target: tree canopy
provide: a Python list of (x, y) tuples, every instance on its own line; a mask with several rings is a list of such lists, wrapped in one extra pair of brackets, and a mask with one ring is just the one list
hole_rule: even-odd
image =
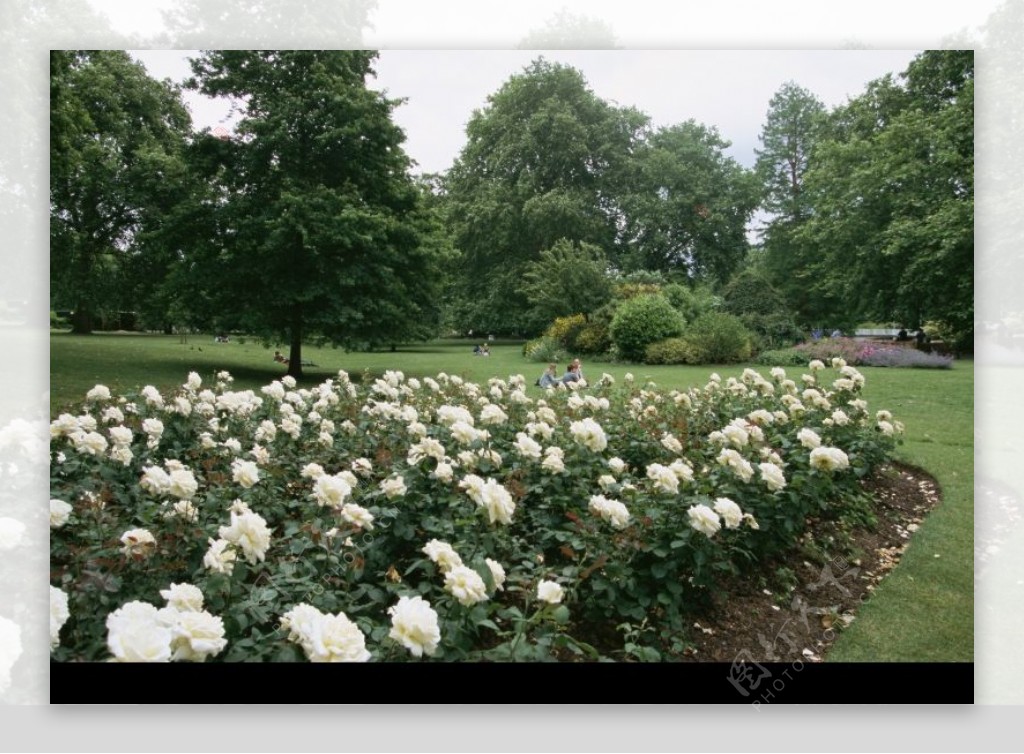
[(191, 122), (175, 86), (151, 79), (124, 51), (52, 51), (51, 56), (51, 121), (50, 180), (51, 305), (73, 309), (75, 332), (91, 332), (94, 313), (133, 305), (135, 291), (128, 273), (139, 250), (140, 235), (161, 223), (175, 202), (173, 196), (185, 178), (184, 153)]
[(537, 331), (547, 325), (547, 319), (535, 317), (521, 286), (526, 265), (537, 260), (541, 252), (563, 237), (573, 243), (589, 243), (606, 250), (615, 246), (615, 179), (624, 169), (624, 162), (648, 120), (634, 109), (612, 107), (592, 93), (578, 70), (539, 59), (506, 82), (470, 120), (467, 127), (467, 143), (445, 180), (446, 204), (456, 247), (462, 252), (458, 295), (461, 303), (459, 320), (465, 328), (504, 333)]
[[(765, 208), (775, 213), (764, 235), (765, 270), (804, 325), (848, 328), (862, 320), (899, 321), (912, 328), (933, 319), (953, 330), (965, 345), (973, 333), (973, 154), (974, 150), (973, 51), (938, 50), (921, 53), (900, 76), (887, 75), (870, 83), (861, 95), (825, 114), (811, 93), (787, 84), (773, 100), (764, 128), (758, 166), (765, 193)], [(782, 148), (800, 136), (805, 147), (791, 151)]]

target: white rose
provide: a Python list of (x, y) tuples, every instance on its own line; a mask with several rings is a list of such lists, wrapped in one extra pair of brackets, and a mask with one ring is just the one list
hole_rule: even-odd
[(517, 439), (513, 445), (519, 455), (525, 458), (536, 460), (540, 459), (542, 452), (542, 446), (534, 440), (528, 434), (521, 432), (516, 434)]
[(51, 585), (49, 593), (50, 597), (50, 620), (49, 624), (50, 632), (50, 642), (51, 650), (59, 645), (60, 640), (59, 635), (59, 631), (70, 616), (68, 604), (68, 595), (62, 590)]
[(204, 611), (179, 611), (171, 609), (163, 612), (163, 621), (168, 624), (172, 634), (171, 648), (173, 660), (200, 662), (221, 652), (227, 646), (227, 641), (224, 637), (225, 631), (222, 619)]
[(664, 433), (660, 441), (663, 447), (673, 453), (680, 453), (682, 450), (682, 445), (678, 439), (669, 433)]
[(231, 575), (234, 567), (234, 563), (237, 557), (235, 551), (230, 542), (223, 539), (214, 540), (209, 538), (209, 548), (204, 556), (203, 563), (204, 567), (215, 572), (227, 575)]
[(814, 468), (829, 472), (847, 469), (849, 466), (849, 460), (847, 454), (839, 448), (829, 447), (818, 447), (811, 450), (810, 457), (810, 465)]
[(122, 553), (127, 557), (131, 557), (142, 558), (150, 555), (155, 548), (156, 541), (152, 533), (146, 529), (140, 528), (125, 531), (120, 538), (122, 545)]
[(398, 603), (387, 610), (391, 616), (392, 628), (388, 636), (399, 642), (417, 657), (434, 654), (440, 642), (440, 633), (437, 614), (421, 596), (410, 597), (401, 597)]
[(122, 447), (130, 445), (133, 439), (133, 433), (129, 428), (122, 426), (111, 427), (108, 431), (112, 442), (115, 446), (122, 446)]
[(451, 545), (447, 543), (436, 539), (432, 539), (421, 549), (444, 573), (455, 567), (464, 565), (461, 558)]
[(202, 611), (204, 598), (200, 589), (192, 584), (186, 583), (177, 584), (173, 582), (168, 589), (160, 591), (160, 595), (167, 601), (167, 606), (179, 611)]
[(171, 629), (161, 622), (156, 608), (146, 603), (136, 601), (128, 603), (108, 615), (106, 622), (108, 631), (107, 642), (108, 648), (116, 661), (123, 662), (168, 662), (171, 658), (171, 642), (173, 637)]
[(562, 601), (564, 594), (563, 588), (556, 582), (547, 580), (543, 580), (538, 583), (537, 590), (537, 598), (541, 601), (551, 604), (557, 604)]
[(196, 493), (198, 489), (198, 484), (192, 472), (186, 469), (179, 469), (171, 472), (169, 476), (170, 483), (168, 489), (170, 494), (180, 499), (187, 500), (191, 499)]
[(654, 483), (655, 489), (668, 494), (677, 494), (679, 487), (679, 478), (674, 471), (670, 468), (660, 464), (654, 463), (648, 465), (646, 472), (647, 477)]
[(471, 606), (488, 598), (485, 583), (481, 576), (474, 570), (465, 566), (454, 566), (445, 574), (445, 590), (451, 593), (463, 606)]
[(436, 478), (444, 483), (451, 483), (454, 473), (453, 467), (448, 462), (439, 462), (433, 473)]
[(91, 401), (106, 401), (111, 399), (111, 393), (109, 388), (101, 384), (97, 384), (86, 393), (86, 400)]
[(692, 506), (688, 510), (688, 515), (691, 527), (711, 538), (721, 527), (719, 516), (715, 511), (705, 505)]
[(258, 465), (254, 462), (237, 459), (232, 463), (233, 481), (246, 489), (253, 487), (260, 480)]
[(485, 558), (485, 562), (492, 575), (496, 590), (503, 590), (503, 585), (506, 580), (506, 572), (501, 564), (489, 558)]
[(383, 480), (379, 486), (389, 500), (404, 496), (407, 491), (403, 476), (398, 476)]
[(154, 495), (161, 495), (165, 494), (169, 491), (171, 484), (171, 478), (164, 469), (156, 466), (152, 466), (143, 468), (143, 476), (140, 482), (141, 487)]
[(759, 464), (762, 479), (766, 484), (769, 490), (774, 491), (783, 489), (787, 483), (782, 469), (773, 463), (766, 462)]
[(368, 530), (373, 530), (373, 525), (374, 517), (370, 511), (358, 505), (350, 503), (346, 503), (341, 508), (340, 513), (343, 520), (347, 522)]
[(68, 521), (73, 509), (71, 505), (61, 500), (55, 499), (50, 499), (50, 528), (59, 528), (65, 525)]
[(570, 430), (576, 442), (583, 445), (592, 451), (597, 452), (603, 451), (607, 446), (607, 438), (602, 427), (590, 417), (583, 420), (571, 423)]
[(365, 636), (356, 624), (343, 613), (322, 615), (312, 626), (312, 630), (308, 638), (307, 655), (312, 662), (366, 662), (372, 658), (365, 645)]
[(721, 497), (716, 499), (714, 503), (714, 511), (721, 516), (727, 528), (737, 528), (743, 520), (743, 514), (741, 509), (735, 502), (728, 498)]
[(229, 526), (220, 527), (218, 531), (220, 537), (240, 548), (248, 562), (253, 563), (264, 560), (267, 551), (270, 545), (270, 531), (265, 520), (256, 513), (249, 512), (241, 515), (231, 513), (231, 522)]

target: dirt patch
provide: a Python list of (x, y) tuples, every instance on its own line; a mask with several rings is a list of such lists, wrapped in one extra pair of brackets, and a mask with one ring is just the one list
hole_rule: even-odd
[[(694, 661), (732, 662), (740, 659), (749, 662), (822, 662), (841, 629), (856, 619), (856, 612), (886, 574), (896, 566), (925, 515), (939, 503), (938, 486), (934, 479), (919, 469), (898, 465), (885, 466), (864, 484), (865, 491), (873, 496), (877, 525), (843, 530), (844, 550), (855, 554), (815, 560), (807, 557), (807, 548), (802, 548), (790, 556), (767, 565), (762, 583), (748, 577), (726, 586), (722, 592), (728, 596), (692, 626), (692, 645), (683, 659)], [(804, 540), (807, 544), (834, 541), (839, 532), (834, 521), (812, 521)]]

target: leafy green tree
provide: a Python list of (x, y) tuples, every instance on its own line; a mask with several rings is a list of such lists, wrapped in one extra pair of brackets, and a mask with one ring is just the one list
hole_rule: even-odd
[(546, 317), (550, 319), (577, 314), (587, 315), (609, 301), (612, 296), (612, 285), (608, 275), (608, 263), (605, 255), (599, 247), (584, 242), (576, 245), (565, 239), (560, 239), (550, 248), (542, 251), (538, 260), (527, 265), (522, 289), (538, 317)]
[(803, 333), (797, 326), (781, 292), (776, 289), (765, 274), (753, 268), (748, 267), (737, 274), (723, 290), (724, 311), (738, 317), (745, 327), (758, 336), (761, 347), (776, 348), (794, 344), (803, 339)]
[(800, 230), (801, 241), (818, 251), (817, 259), (805, 272), (819, 294), (830, 293), (835, 307), (841, 306), (865, 319), (901, 321), (913, 327), (926, 320), (938, 320), (950, 326), (965, 344), (973, 336), (973, 235), (974, 72), (972, 51), (939, 50), (922, 53), (912, 62), (898, 84), (886, 78), (836, 113), (835, 136), (819, 144), (807, 181), (815, 212)]
[(681, 273), (691, 281), (725, 282), (743, 261), (748, 249), (745, 227), (758, 203), (758, 189), (754, 176), (723, 152), (731, 144), (721, 137), (716, 129), (691, 121), (654, 132), (637, 151), (631, 163), (630, 188), (623, 202), (626, 217), (624, 234), (629, 268)]
[(183, 170), (183, 156), (191, 122), (175, 86), (154, 80), (123, 51), (55, 51), (51, 53), (51, 119), (50, 182), (51, 302), (56, 308), (73, 308), (73, 331), (91, 333), (94, 313), (132, 305), (135, 291), (125, 274), (133, 256), (139, 252), (139, 238), (164, 220), (175, 204), (174, 185)]
[(537, 333), (545, 327), (549, 318), (538, 316), (523, 293), (523, 277), (529, 263), (539, 260), (541, 251), (550, 248), (560, 239), (597, 246), (613, 257), (621, 211), (616, 199), (625, 165), (648, 120), (638, 111), (611, 106), (593, 94), (578, 70), (539, 59), (506, 82), (470, 120), (467, 127), (467, 143), (445, 179), (445, 202), (456, 248), (461, 252), (458, 292), (462, 329), (507, 333)]
[(370, 51), (207, 51), (193, 61), (193, 86), (208, 95), (234, 97), (243, 103), (244, 116), (237, 126), (238, 138), (212, 145), (221, 166), (212, 171), (221, 199), (212, 214), (216, 242), (201, 246), (189, 260), (189, 277), (200, 293), (244, 327), (269, 340), (280, 339), (290, 344), (289, 374), (302, 375), (301, 347), (304, 337), (317, 337), (351, 348), (428, 338), (440, 324), (440, 269), (443, 253), (435, 215), (424, 208), (424, 194), (409, 175), (410, 162), (402, 148), (403, 134), (390, 118), (395, 103), (365, 86), (377, 53)]

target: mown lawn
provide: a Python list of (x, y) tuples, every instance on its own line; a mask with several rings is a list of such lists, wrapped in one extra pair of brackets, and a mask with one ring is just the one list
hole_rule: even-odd
[[(939, 482), (944, 500), (915, 534), (900, 566), (886, 579), (838, 641), (830, 658), (845, 661), (972, 661), (974, 640), (973, 557), (974, 369), (971, 361), (958, 361), (951, 370), (863, 368), (867, 383), (864, 396), (873, 410), (887, 408), (906, 425), (906, 442), (899, 450), (899, 459), (929, 471)], [(55, 416), (79, 400), (98, 382), (118, 392), (152, 384), (163, 391), (175, 388), (194, 370), (210, 383), (216, 371), (226, 369), (234, 375), (236, 389), (257, 388), (282, 375), (286, 368), (272, 361), (273, 351), (248, 338), (218, 345), (210, 335), (178, 336), (109, 334), (82, 336), (54, 332), (50, 340), (51, 414)], [(304, 346), (303, 357), (317, 365), (306, 369), (305, 385), (312, 386), (344, 369), (354, 376), (396, 368), (409, 376), (430, 376), (442, 371), (476, 381), (522, 373), (532, 382), (545, 366), (525, 360), (519, 344), (496, 342), (489, 357), (474, 356), (471, 341), (438, 341), (433, 343), (399, 347), (395, 352), (349, 353), (339, 349)], [(745, 365), (691, 367), (628, 365), (584, 361), (584, 374), (593, 380), (606, 371), (618, 380), (631, 371), (639, 381), (651, 380), (667, 389), (703, 385), (713, 370), (725, 377), (739, 375)], [(752, 365), (766, 375), (769, 368)]]

